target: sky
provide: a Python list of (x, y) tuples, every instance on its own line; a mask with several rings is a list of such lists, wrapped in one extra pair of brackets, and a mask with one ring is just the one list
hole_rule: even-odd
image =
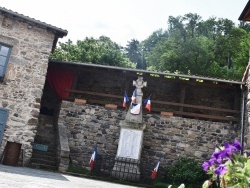
[(0, 6), (41, 21), (46, 23), (68, 31), (68, 35), (58, 41), (65, 42), (69, 39), (75, 43), (78, 40), (83, 40), (87, 37), (91, 37), (98, 38), (103, 35), (110, 38), (114, 42), (125, 47), (128, 41), (135, 39), (139, 41), (145, 40), (147, 38), (155, 31), (159, 29), (166, 30), (168, 25), (167, 23), (169, 16), (183, 16), (188, 13), (196, 13), (201, 16), (203, 20), (205, 20), (211, 17), (231, 19), (237, 26), (239, 23), (238, 18), (249, 0), (0, 0)]

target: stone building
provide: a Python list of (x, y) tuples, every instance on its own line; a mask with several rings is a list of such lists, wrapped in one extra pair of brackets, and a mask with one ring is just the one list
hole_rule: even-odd
[[(249, 61), (242, 79), (242, 81), (246, 83), (246, 88), (244, 98), (244, 103), (246, 104), (245, 117), (245, 125), (243, 130), (245, 139), (247, 144), (245, 148), (246, 150), (250, 150), (250, 74), (249, 69), (250, 65), (250, 61)], [(248, 1), (242, 12), (239, 17), (239, 20), (245, 22), (249, 22), (250, 20), (250, 1)]]
[[(141, 157), (142, 161), (151, 160), (155, 161), (158, 157), (162, 155), (162, 166), (167, 166), (180, 156), (187, 156), (202, 160), (206, 159), (213, 151), (215, 142), (222, 143), (226, 140), (231, 142), (236, 138), (240, 140), (243, 145), (248, 143), (247, 136), (244, 136), (244, 132), (247, 128), (247, 118), (244, 119), (246, 94), (245, 81), (237, 81), (168, 73), (163, 73), (141, 70), (80, 63), (48, 61), (49, 55), (56, 45), (57, 39), (67, 35), (67, 31), (61, 29), (2, 8), (0, 8), (0, 75), (1, 79), (0, 110), (1, 119), (0, 126), (0, 156), (2, 156), (8, 142), (21, 143), (24, 154), (24, 159), (26, 164), (51, 167), (51, 163), (63, 171), (67, 170), (70, 160), (72, 165), (87, 168), (92, 149), (97, 143), (99, 154), (103, 157), (107, 155), (114, 159), (116, 155), (119, 141), (120, 121), (124, 120), (127, 111), (122, 106), (124, 90), (130, 95), (134, 89), (132, 83), (140, 75), (148, 83), (148, 87), (142, 89), (145, 97), (152, 95), (152, 111), (150, 114), (143, 108), (143, 123), (145, 127)], [(49, 150), (33, 147), (37, 145), (42, 147), (47, 146)], [(46, 158), (51, 159), (45, 164), (41, 161)], [(116, 106), (115, 110), (109, 107)]]
[(46, 76), (49, 56), (55, 47), (58, 39), (67, 35), (67, 31), (45, 23), (12, 11), (4, 8), (0, 7), (0, 89), (0, 109), (1, 113), (0, 136), (0, 156), (2, 156), (7, 142), (20, 143), (25, 155), (25, 163), (29, 162), (32, 152), (31, 142), (32, 144), (37, 131), (38, 119), (42, 94)]

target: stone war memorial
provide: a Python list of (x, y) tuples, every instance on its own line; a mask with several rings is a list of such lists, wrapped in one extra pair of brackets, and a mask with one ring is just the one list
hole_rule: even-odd
[(146, 126), (143, 124), (142, 111), (142, 101), (143, 95), (142, 88), (147, 86), (147, 82), (143, 82), (143, 77), (138, 77), (137, 81), (133, 81), (133, 85), (136, 87), (135, 91), (136, 95), (134, 100), (135, 104), (131, 103), (126, 115), (125, 120), (120, 121), (120, 133), (118, 149), (115, 161), (115, 164), (112, 171), (112, 176), (124, 179), (130, 179), (139, 180), (140, 176), (140, 170), (139, 166), (141, 154), (143, 139), (143, 132)]
[[(205, 77), (198, 77), (165, 73), (159, 73), (106, 66), (71, 63), (51, 62), (50, 66), (57, 68), (73, 69), (80, 70), (77, 80), (72, 88), (68, 90), (70, 94), (68, 100), (62, 100), (58, 109), (57, 126), (58, 132), (58, 144), (60, 149), (59, 170), (67, 170), (69, 165), (79, 168), (90, 170), (89, 161), (95, 145), (99, 149), (95, 169), (98, 173), (120, 179), (139, 181), (150, 177), (156, 161), (161, 158), (158, 174), (159, 175), (180, 157), (187, 157), (201, 161), (207, 158), (214, 150), (214, 143), (233, 139), (240, 138), (240, 119), (241, 88), (242, 82), (234, 82), (216, 79), (211, 80)], [(126, 91), (133, 101), (129, 101), (127, 109), (122, 105), (124, 91)], [(145, 109), (144, 100), (151, 95), (151, 112)], [(45, 94), (50, 93), (52, 89), (47, 85)], [(48, 95), (49, 101), (54, 96)], [(116, 108), (110, 107), (112, 103)], [(200, 79), (205, 80), (200, 83)]]

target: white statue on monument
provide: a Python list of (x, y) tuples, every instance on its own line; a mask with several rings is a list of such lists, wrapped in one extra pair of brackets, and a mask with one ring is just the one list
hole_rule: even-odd
[[(137, 77), (139, 78), (135, 81), (133, 81), (133, 86), (137, 87), (136, 88), (135, 90), (136, 96), (134, 96), (136, 99), (136, 105), (135, 103), (131, 103), (129, 111), (131, 112), (127, 114), (126, 121), (130, 121), (135, 122), (133, 121), (140, 123), (142, 122), (142, 117), (141, 109), (142, 105), (142, 99), (143, 93), (141, 89), (147, 86), (147, 82), (145, 82), (143, 81), (143, 77)], [(141, 117), (134, 117), (132, 116), (137, 115), (141, 116)]]
[(136, 86), (137, 91), (137, 95), (141, 95), (142, 93), (141, 87), (142, 88), (147, 86), (147, 82), (143, 81), (143, 77), (137, 77), (139, 78), (135, 81), (133, 81), (133, 86)]
[(131, 104), (130, 113), (134, 115), (136, 115), (140, 114), (141, 110), (142, 103), (142, 99), (143, 93), (141, 89), (142, 89), (142, 88), (147, 86), (147, 82), (145, 82), (143, 81), (143, 77), (137, 77), (139, 78), (135, 81), (133, 81), (133, 86), (136, 86), (136, 104)]

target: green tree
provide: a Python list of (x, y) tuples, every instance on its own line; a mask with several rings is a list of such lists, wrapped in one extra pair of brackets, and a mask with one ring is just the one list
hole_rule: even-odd
[(240, 28), (248, 32), (250, 32), (250, 24), (246, 22), (241, 21), (239, 25), (239, 29)]
[(199, 15), (190, 13), (183, 16), (178, 16), (176, 17), (170, 16), (168, 20), (168, 30), (161, 33), (165, 33), (165, 37), (162, 37), (154, 43), (148, 49), (146, 45), (151, 36), (141, 43), (145, 45), (143, 48), (147, 49), (145, 56), (146, 62), (148, 66), (148, 70), (152, 70), (170, 72), (175, 72), (187, 74), (233, 79), (240, 79), (244, 71), (248, 61), (249, 35), (248, 30), (250, 27), (244, 24), (240, 24), (238, 28), (231, 20), (219, 18), (219, 19), (213, 17), (203, 21)]
[(168, 30), (159, 29), (155, 31), (147, 38), (141, 42), (135, 39), (128, 42), (127, 46), (123, 48), (110, 40), (111, 39), (102, 35), (99, 39), (87, 38), (74, 44), (70, 40), (64, 43), (60, 43), (50, 58), (55, 60), (66, 61), (74, 61), (116, 66), (125, 67), (135, 67), (139, 69), (145, 69), (149, 70), (197, 75), (240, 80), (248, 63), (249, 51), (249, 39), (250, 24), (241, 21), (237, 27), (231, 20), (220, 18), (212, 17), (204, 21), (198, 14), (189, 13), (178, 17), (169, 16), (167, 24), (168, 24)]
[(120, 46), (117, 44), (111, 41), (109, 37), (102, 36), (98, 38), (100, 39), (88, 38), (84, 38), (86, 39), (82, 41), (78, 40), (75, 45), (69, 39), (67, 42), (63, 43), (59, 43), (59, 47), (57, 47), (55, 51), (50, 57), (51, 60), (66, 61), (74, 61), (86, 63), (91, 63), (98, 64), (115, 66), (124, 67), (129, 67), (134, 68), (135, 66), (125, 55), (122, 51)]
[(215, 48), (214, 55), (215, 53), (215, 61), (210, 68), (209, 73), (210, 76), (217, 77), (232, 79), (241, 79), (248, 62), (249, 46), (249, 42), (250, 36), (248, 32), (240, 28), (238, 28), (234, 27), (227, 35), (222, 35), (217, 38)]
[(140, 42), (138, 40), (134, 39), (131, 39), (133, 40), (129, 41), (125, 49), (126, 51), (127, 56), (131, 62), (135, 63), (136, 64), (136, 68), (139, 69), (144, 69), (146, 68), (145, 61), (142, 48), (141, 47)]

